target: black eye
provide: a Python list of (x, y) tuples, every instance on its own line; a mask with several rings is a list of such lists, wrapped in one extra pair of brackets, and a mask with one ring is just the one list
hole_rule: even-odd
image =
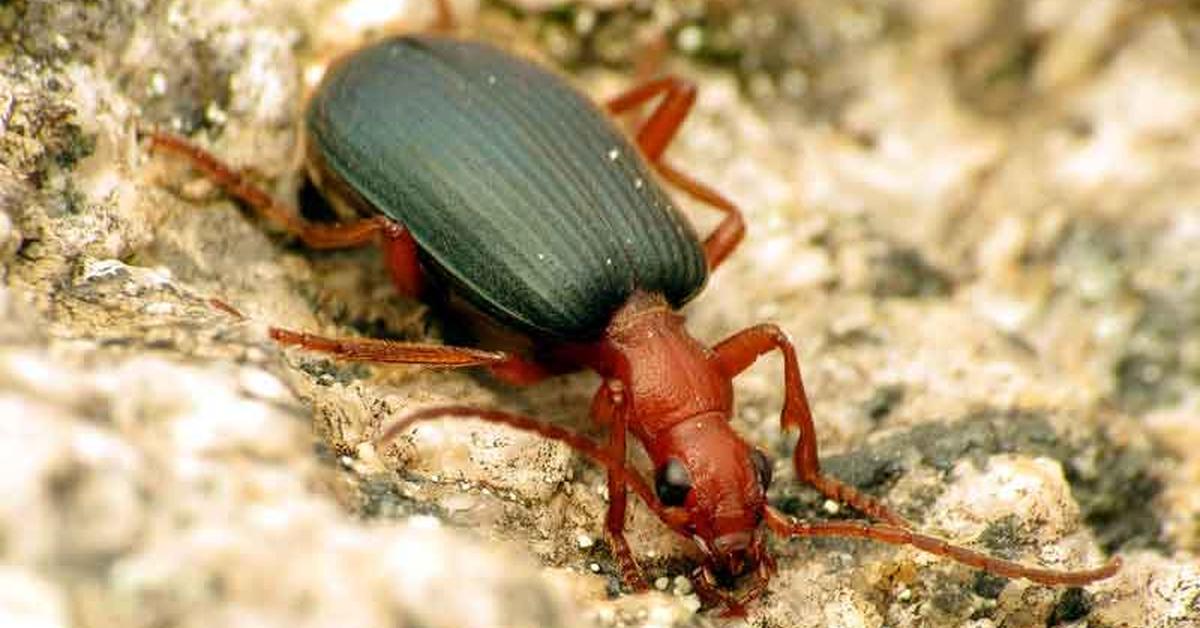
[(764, 491), (769, 487), (772, 480), (773, 470), (773, 465), (764, 452), (758, 449), (754, 449), (751, 453), (751, 460), (753, 464), (760, 484)]
[(683, 463), (677, 459), (671, 458), (656, 471), (655, 478), (655, 491), (660, 501), (664, 506), (673, 507), (682, 506), (691, 488), (691, 481), (689, 473)]

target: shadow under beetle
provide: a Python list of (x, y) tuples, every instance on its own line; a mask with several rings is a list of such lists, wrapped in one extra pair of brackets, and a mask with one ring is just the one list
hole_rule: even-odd
[[(911, 546), (996, 574), (1052, 585), (1083, 585), (1115, 574), (1119, 558), (1091, 570), (1064, 571), (1032, 567), (988, 556), (917, 532), (884, 504), (821, 472), (812, 418), (793, 344), (776, 325), (762, 323), (709, 347), (690, 336), (677, 309), (691, 299), (743, 238), (744, 226), (738, 209), (723, 195), (674, 168), (663, 156), (697, 97), (693, 84), (673, 76), (645, 82), (598, 107), (556, 74), (489, 45), (437, 35), (394, 37), (358, 50), (333, 64), (307, 105), (305, 146), (309, 176), (330, 201), (363, 217), (336, 225), (309, 223), (203, 150), (177, 137), (152, 132), (150, 146), (183, 156), (224, 190), (314, 250), (380, 244), (394, 284), (410, 298), (448, 298), (523, 338), (532, 349), (524, 353), (354, 338), (331, 338), (272, 327), (274, 340), (350, 360), (452, 367), (484, 367), (502, 381), (526, 386), (558, 373), (590, 368), (603, 378), (591, 404), (591, 417), (609, 430), (604, 444), (532, 418), (492, 410), (455, 406), (424, 409), (399, 420), (381, 438), (386, 442), (416, 422), (454, 415), (494, 422), (562, 442), (606, 468), (609, 500), (605, 527), (626, 584), (637, 591), (648, 587), (623, 534), (628, 491), (634, 492), (672, 530), (695, 543), (706, 559), (692, 576), (699, 595), (735, 615), (765, 590), (774, 566), (764, 544), (765, 529), (782, 536), (843, 536)], [(766, 454), (748, 444), (730, 425), (733, 379), (771, 350), (783, 354), (785, 394), (781, 427), (800, 431), (793, 461), (797, 478), (828, 498), (848, 505), (880, 522), (798, 522), (772, 508), (765, 499), (773, 468)], [(659, 180), (724, 213), (722, 222), (702, 241), (675, 207)], [(643, 445), (655, 468), (652, 484), (626, 462), (626, 437), (630, 432)], [(658, 101), (632, 141), (606, 115), (631, 112)], [(741, 597), (725, 593), (722, 586), (750, 573), (755, 578)]]

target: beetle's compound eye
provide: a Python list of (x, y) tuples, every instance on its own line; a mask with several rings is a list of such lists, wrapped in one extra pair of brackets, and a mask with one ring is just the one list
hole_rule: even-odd
[(760, 485), (764, 491), (768, 489), (771, 483), (773, 475), (773, 464), (764, 452), (758, 448), (751, 451), (751, 460), (754, 466)]
[(655, 490), (660, 502), (665, 506), (674, 507), (683, 506), (692, 485), (690, 475), (682, 462), (674, 458), (669, 458), (655, 473)]

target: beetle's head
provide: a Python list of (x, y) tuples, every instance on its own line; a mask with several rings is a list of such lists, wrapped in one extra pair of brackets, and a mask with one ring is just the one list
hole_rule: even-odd
[(656, 459), (654, 488), (659, 501), (678, 532), (691, 538), (706, 557), (705, 576), (728, 586), (737, 577), (756, 569), (765, 557), (761, 527), (766, 505), (766, 490), (771, 480), (771, 462), (763, 452), (750, 446), (731, 429), (725, 416), (713, 413), (684, 421), (673, 429), (666, 446)]

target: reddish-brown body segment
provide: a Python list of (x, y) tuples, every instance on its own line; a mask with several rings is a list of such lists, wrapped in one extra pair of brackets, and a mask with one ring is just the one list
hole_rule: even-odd
[[(623, 534), (628, 489), (633, 491), (674, 531), (694, 541), (707, 557), (695, 580), (699, 593), (736, 613), (744, 612), (744, 604), (764, 590), (774, 565), (764, 548), (764, 530), (785, 536), (849, 536), (914, 547), (1005, 576), (1030, 579), (1044, 584), (1081, 585), (1113, 575), (1119, 566), (1118, 558), (1092, 571), (1061, 571), (1029, 567), (977, 553), (912, 531), (906, 521), (879, 502), (821, 473), (813, 422), (793, 345), (778, 327), (768, 324), (751, 327), (709, 348), (688, 334), (683, 319), (661, 296), (637, 291), (615, 315), (599, 341), (543, 343), (532, 357), (501, 351), (355, 338), (339, 340), (272, 327), (271, 334), (278, 342), (353, 360), (455, 367), (484, 366), (503, 381), (524, 386), (568, 370), (588, 368), (603, 378), (591, 405), (592, 418), (609, 429), (609, 440), (603, 445), (528, 417), (477, 408), (446, 407), (421, 410), (390, 426), (379, 440), (384, 443), (416, 422), (450, 416), (472, 417), (530, 431), (563, 442), (606, 468), (610, 503), (604, 523), (627, 584), (638, 590), (647, 586)], [(836, 522), (803, 523), (790, 520), (766, 503), (771, 465), (730, 426), (733, 403), (732, 380), (764, 354), (777, 349), (784, 359), (785, 400), (780, 425), (800, 432), (792, 463), (798, 479), (822, 493), (884, 523)], [(178, 138), (154, 132), (150, 145), (184, 156), (230, 194), (312, 248), (325, 249), (380, 243), (394, 283), (403, 295), (422, 297), (426, 286), (416, 244), (404, 226), (381, 217), (340, 225), (316, 225), (305, 222), (290, 208), (270, 198), (206, 152)], [(719, 193), (681, 173), (662, 157), (696, 99), (696, 88), (682, 79), (667, 77), (645, 83), (607, 102), (608, 111), (620, 115), (659, 98), (659, 103), (635, 136), (642, 155), (667, 182), (724, 214), (724, 221), (702, 242), (710, 270), (718, 267), (742, 240), (744, 225), (738, 208)], [(644, 446), (656, 470), (656, 483), (649, 483), (625, 462), (628, 432)], [(742, 598), (722, 594), (715, 582), (752, 572), (757, 578)], [(442, 24), (449, 22), (442, 2)], [(678, 503), (664, 504), (664, 494)]]

